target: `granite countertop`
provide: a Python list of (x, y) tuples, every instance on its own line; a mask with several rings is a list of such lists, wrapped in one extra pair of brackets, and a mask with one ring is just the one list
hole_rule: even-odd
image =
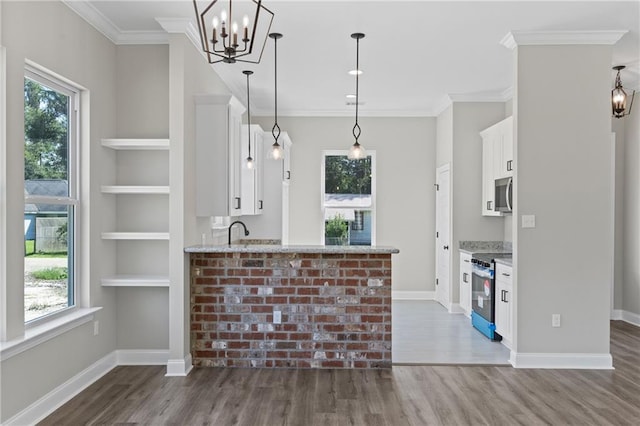
[(398, 254), (399, 250), (393, 247), (387, 246), (332, 246), (310, 245), (288, 245), (254, 244), (232, 244), (230, 245), (196, 245), (187, 247), (183, 250), (188, 253), (310, 253), (333, 254)]
[(512, 267), (512, 257), (508, 257), (506, 258), (497, 258), (493, 260), (497, 263), (499, 263), (509, 267)]
[(459, 246), (460, 251), (468, 254), (479, 253), (512, 253), (512, 243), (505, 241), (460, 241)]

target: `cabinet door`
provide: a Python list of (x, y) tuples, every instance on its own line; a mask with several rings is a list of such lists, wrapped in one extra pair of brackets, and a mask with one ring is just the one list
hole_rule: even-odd
[(240, 166), (243, 160), (241, 157), (241, 134), (242, 126), (241, 115), (236, 112), (233, 108), (229, 108), (229, 113), (229, 194), (230, 216), (238, 216), (242, 214), (242, 205), (241, 170)]
[(513, 121), (512, 116), (503, 121), (504, 123), (502, 131), (503, 135), (502, 142), (502, 157), (503, 177), (513, 177)]
[(511, 269), (503, 265), (497, 265), (496, 270), (496, 311), (495, 320), (496, 330), (504, 339), (506, 344), (509, 345), (512, 339), (512, 292)]
[(495, 182), (494, 171), (493, 138), (490, 136), (483, 136), (482, 167), (482, 195), (482, 216), (501, 216), (500, 212), (495, 212)]
[(471, 300), (472, 296), (471, 283), (471, 254), (460, 252), (460, 278), (459, 276), (460, 305), (467, 315), (470, 315), (471, 309)]
[(283, 151), (283, 182), (290, 182), (291, 178), (291, 148), (292, 144), (286, 133), (283, 133), (282, 141)]
[(256, 166), (254, 172), (255, 186), (254, 199), (254, 214), (262, 214), (264, 207), (264, 173), (265, 165), (263, 159), (264, 133), (260, 127), (257, 127), (253, 134), (254, 148), (254, 157), (256, 160)]

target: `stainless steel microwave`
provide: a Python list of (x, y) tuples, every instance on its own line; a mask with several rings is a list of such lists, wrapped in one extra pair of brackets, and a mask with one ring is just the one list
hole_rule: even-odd
[(507, 178), (497, 179), (495, 181), (495, 211), (502, 212), (512, 212), (512, 185), (513, 181), (511, 177)]

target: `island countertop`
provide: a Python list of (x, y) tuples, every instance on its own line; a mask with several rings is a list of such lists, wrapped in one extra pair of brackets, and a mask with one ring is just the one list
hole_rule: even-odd
[(310, 245), (282, 245), (260, 244), (232, 244), (230, 245), (197, 245), (186, 247), (184, 251), (188, 253), (298, 253), (321, 254), (395, 254), (399, 253), (399, 249), (388, 246), (332, 246)]

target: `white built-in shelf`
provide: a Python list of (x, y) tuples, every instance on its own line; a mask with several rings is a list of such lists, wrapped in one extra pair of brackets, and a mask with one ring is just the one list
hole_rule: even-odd
[(169, 150), (169, 139), (127, 139), (113, 138), (111, 139), (102, 139), (102, 146), (117, 150)]
[(141, 275), (116, 275), (114, 276), (106, 277), (101, 279), (102, 286), (117, 287), (169, 287), (169, 276)]
[(169, 194), (169, 186), (153, 186), (131, 185), (103, 185), (101, 188), (101, 192), (107, 194)]
[(169, 240), (169, 232), (102, 232), (102, 239), (107, 240)]

